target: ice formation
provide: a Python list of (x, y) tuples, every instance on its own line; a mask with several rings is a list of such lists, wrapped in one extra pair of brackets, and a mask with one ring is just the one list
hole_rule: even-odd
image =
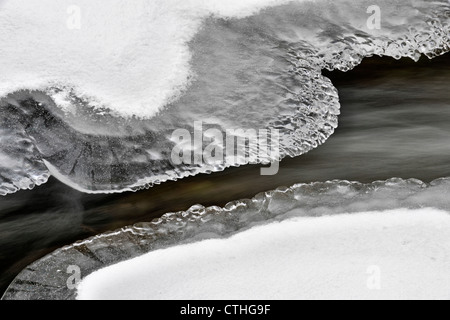
[[(448, 197), (450, 186), (450, 179), (440, 179), (427, 184), (417, 180), (392, 179), (368, 184), (344, 181), (331, 181), (322, 183), (300, 184), (257, 195), (252, 199), (231, 202), (225, 208), (196, 206), (185, 212), (169, 213), (149, 223), (142, 223), (88, 239), (63, 248), (32, 264), (19, 275), (4, 295), (3, 299), (75, 299), (77, 295), (76, 287), (71, 288), (67, 285), (73, 273), (68, 273), (68, 267), (77, 266), (80, 271), (80, 278), (84, 279), (94, 272), (109, 266), (147, 254), (151, 255), (165, 249), (178, 250), (179, 246), (192, 245), (202, 241), (218, 241), (240, 237), (241, 233), (256, 227), (277, 228), (277, 223), (287, 223), (287, 230), (291, 220), (299, 227), (297, 237), (304, 235), (309, 242), (300, 244), (314, 246), (314, 238), (304, 225), (313, 226), (316, 231), (325, 231), (330, 224), (348, 233), (349, 239), (339, 233), (325, 232), (329, 240), (335, 236), (347, 244), (361, 236), (361, 232), (372, 232), (370, 236), (372, 248), (361, 245), (365, 252), (374, 252), (380, 263), (394, 262), (394, 268), (386, 267), (387, 277), (391, 276), (394, 269), (402, 266), (402, 262), (383, 254), (383, 250), (392, 245), (399, 251), (404, 244), (404, 257), (414, 257), (418, 263), (416, 267), (434, 265), (440, 270), (427, 279), (434, 281), (441, 276), (446, 277), (442, 267), (447, 265), (448, 231), (449, 215), (441, 211), (450, 212)], [(408, 242), (422, 246), (416, 253), (408, 247)], [(282, 237), (278, 231), (265, 240), (271, 242), (273, 237)], [(365, 265), (361, 277), (370, 277), (364, 274), (371, 265)], [(386, 242), (379, 243), (375, 238), (384, 236)], [(361, 218), (360, 212), (374, 212)], [(405, 287), (409, 290), (416, 288), (413, 283)], [(346, 250), (330, 246), (330, 250)], [(322, 221), (310, 219), (323, 217)], [(263, 245), (256, 240), (255, 246)], [(382, 229), (391, 226), (393, 230)], [(430, 247), (434, 250), (422, 251)], [(436, 296), (443, 293), (435, 291)], [(394, 211), (389, 214), (382, 211)], [(343, 265), (349, 261), (344, 259)], [(359, 231), (352, 234), (352, 230)], [(435, 262), (428, 260), (434, 258)]]
[[(252, 163), (266, 164), (287, 156), (299, 156), (325, 142), (338, 125), (339, 105), (338, 93), (329, 80), (320, 73), (322, 69), (347, 71), (359, 64), (364, 57), (379, 55), (417, 59), (423, 54), (431, 58), (449, 51), (449, 1), (324, 1), (200, 1), (130, 1), (113, 0), (105, 7), (102, 1), (44, 1), (6, 0), (0, 8), (0, 102), (2, 143), (0, 149), (0, 194), (4, 195), (45, 183), (51, 174), (67, 184), (81, 191), (95, 193), (121, 192), (141, 189), (166, 181)], [(194, 121), (202, 121), (206, 129), (215, 129), (225, 132), (230, 129), (280, 130), (280, 154), (258, 154), (252, 148), (238, 158), (212, 164), (173, 164), (170, 155), (175, 145), (170, 136), (177, 128), (193, 132)], [(375, 6), (381, 9), (381, 29), (373, 28), (368, 8)]]

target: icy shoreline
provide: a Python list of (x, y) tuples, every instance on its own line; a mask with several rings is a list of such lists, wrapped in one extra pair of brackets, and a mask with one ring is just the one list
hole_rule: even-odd
[(372, 211), (382, 211), (402, 208), (417, 209), (430, 207), (441, 210), (450, 211), (448, 196), (450, 189), (450, 178), (436, 180), (429, 184), (413, 179), (408, 180), (394, 179), (366, 184), (344, 181), (333, 181), (322, 183), (299, 184), (289, 188), (282, 188), (258, 195), (252, 199), (233, 202), (223, 208), (196, 206), (185, 212), (170, 213), (150, 223), (143, 223), (92, 238), (61, 249), (27, 267), (15, 280), (4, 295), (3, 299), (76, 299), (76, 291), (67, 288), (67, 282), (70, 275), (66, 271), (69, 266), (79, 266), (82, 279), (100, 269), (158, 250), (205, 240), (226, 238), (259, 225), (301, 217), (316, 217)]

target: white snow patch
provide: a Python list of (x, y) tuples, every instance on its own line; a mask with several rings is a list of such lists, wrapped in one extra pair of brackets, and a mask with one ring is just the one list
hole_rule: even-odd
[(450, 299), (450, 214), (434, 209), (409, 210), (401, 209), (386, 212), (374, 212), (313, 218), (298, 218), (256, 227), (223, 240), (209, 240), (152, 252), (138, 258), (117, 264), (91, 274), (80, 283), (77, 299), (276, 299)]
[(107, 108), (117, 115), (150, 118), (170, 102), (176, 100), (189, 84), (191, 73), (189, 64), (191, 55), (187, 44), (197, 32), (204, 18), (211, 16), (242, 18), (256, 13), (263, 8), (289, 2), (283, 0), (107, 0), (2, 0), (0, 6), (0, 98), (21, 89), (42, 90), (51, 93), (50, 88), (55, 87), (66, 91), (55, 97), (57, 104), (68, 112), (67, 94), (72, 93), (84, 99), (96, 108)]

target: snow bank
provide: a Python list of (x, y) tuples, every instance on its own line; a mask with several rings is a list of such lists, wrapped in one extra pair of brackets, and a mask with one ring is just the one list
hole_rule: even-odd
[(78, 299), (330, 299), (450, 299), (450, 214), (436, 209), (423, 209), (415, 210), (399, 209), (385, 212), (374, 212), (314, 218), (296, 218), (253, 228), (235, 235), (228, 239), (209, 240), (152, 252), (138, 258), (114, 265), (94, 273), (83, 280), (78, 289)]

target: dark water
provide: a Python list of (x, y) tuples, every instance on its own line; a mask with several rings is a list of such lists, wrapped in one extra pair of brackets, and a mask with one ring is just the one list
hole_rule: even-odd
[(203, 175), (175, 182), (169, 182), (146, 191), (116, 195), (86, 195), (71, 189), (53, 179), (48, 184), (30, 191), (24, 191), (0, 199), (0, 292), (4, 291), (13, 278), (27, 265), (61, 246), (104, 232), (142, 221), (149, 221), (167, 212), (185, 210), (195, 204), (224, 206), (229, 201), (251, 197), (260, 192), (298, 183), (339, 179), (367, 182), (395, 177), (420, 179), (426, 182), (450, 175), (450, 90), (450, 54), (432, 60), (422, 59), (418, 64), (408, 60), (397, 61), (389, 58), (375, 58), (367, 59), (353, 71), (346, 73), (337, 72), (327, 73), (339, 91), (342, 107), (339, 129), (324, 145), (302, 157), (283, 160), (278, 176), (259, 176), (260, 166), (250, 166), (231, 169), (214, 175)]

